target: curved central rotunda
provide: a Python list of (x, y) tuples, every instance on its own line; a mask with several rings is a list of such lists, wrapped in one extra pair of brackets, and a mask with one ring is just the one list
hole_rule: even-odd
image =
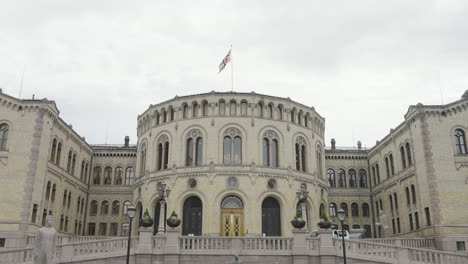
[[(163, 220), (174, 210), (182, 220), (182, 234), (234, 236), (253, 235), (282, 236), (291, 234), (290, 220), (298, 213), (308, 220), (309, 229), (318, 222), (320, 213), (326, 211), (328, 184), (324, 176), (324, 119), (314, 109), (288, 99), (252, 93), (211, 93), (179, 97), (151, 106), (138, 117), (138, 133), (136, 175), (133, 199), (140, 215), (147, 209), (155, 219), (154, 233), (163, 232), (165, 228)], [(301, 199), (307, 191), (307, 199)]]

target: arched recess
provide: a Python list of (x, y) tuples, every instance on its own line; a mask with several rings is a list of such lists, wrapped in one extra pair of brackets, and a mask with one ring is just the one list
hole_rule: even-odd
[[(154, 216), (154, 222), (153, 229), (154, 227), (153, 233), (155, 236), (158, 232), (158, 230), (160, 222), (161, 204), (161, 200), (158, 200), (155, 205)], [(165, 232), (166, 228), (166, 223), (165, 219), (167, 219), (167, 204), (165, 204), (164, 209), (164, 215), (163, 219), (164, 225), (163, 224), (164, 229), (163, 233)]]
[(262, 206), (262, 234), (265, 234), (267, 236), (281, 236), (281, 211), (279, 203), (274, 197), (268, 197), (263, 200)]
[(182, 235), (190, 235), (190, 234), (198, 236), (202, 235), (202, 220), (203, 210), (202, 201), (196, 196), (191, 196), (184, 202), (183, 211), (183, 217), (182, 224), (183, 226)]
[(223, 236), (243, 236), (244, 232), (244, 206), (242, 200), (237, 196), (233, 195), (229, 195), (224, 198), (221, 203), (221, 217), (220, 234)]
[(141, 201), (138, 201), (136, 205), (136, 212), (135, 219), (133, 221), (133, 227), (132, 227), (134, 231), (133, 232), (134, 234), (138, 234), (138, 230), (140, 226), (140, 219), (142, 219), (143, 212), (143, 209)]

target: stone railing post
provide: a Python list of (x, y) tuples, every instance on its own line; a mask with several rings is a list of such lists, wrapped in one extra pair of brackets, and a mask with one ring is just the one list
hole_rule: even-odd
[(169, 226), (166, 232), (166, 241), (164, 255), (164, 263), (179, 264), (180, 246), (179, 241), (180, 229), (179, 227), (175, 228), (171, 228)]
[(72, 259), (74, 255), (74, 245), (71, 245), (66, 243), (60, 246), (61, 248), (60, 263), (66, 262), (70, 262)]
[(395, 249), (397, 252), (396, 251), (398, 262), (400, 264), (409, 264), (410, 262), (409, 253), (409, 249), (405, 248), (402, 247), (402, 240), (398, 239), (395, 242)]
[(336, 252), (335, 248), (333, 244), (332, 230), (330, 229), (322, 229), (318, 231), (319, 237), (319, 253), (321, 261), (320, 263), (327, 264), (335, 264)]
[(153, 231), (149, 228), (141, 227), (139, 230), (139, 235), (137, 248), (136, 253), (139, 254), (152, 254), (153, 244), (152, 238), (153, 234)]
[(293, 263), (301, 264), (305, 264), (308, 263), (308, 253), (306, 249), (306, 237), (307, 231), (304, 229), (299, 229), (295, 228), (292, 230), (293, 238), (292, 252), (293, 258)]
[(241, 238), (236, 237), (232, 237), (234, 238), (231, 238), (231, 254), (235, 256), (239, 256), (241, 254), (243, 246)]

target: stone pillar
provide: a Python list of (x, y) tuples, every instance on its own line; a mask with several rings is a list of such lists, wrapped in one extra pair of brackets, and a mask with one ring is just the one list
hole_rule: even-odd
[(302, 217), (306, 222), (305, 230), (307, 230), (308, 224), (307, 212), (306, 205), (306, 199), (305, 201), (301, 203), (301, 209)]
[(148, 228), (142, 227), (139, 230), (139, 236), (137, 248), (137, 254), (152, 254), (152, 245), (153, 245), (152, 241), (152, 237), (153, 233), (151, 229), (152, 228)]
[(298, 264), (307, 264), (308, 262), (308, 255), (306, 247), (306, 237), (307, 231), (304, 229), (297, 229), (295, 228), (292, 230), (293, 238), (292, 255), (293, 259), (293, 263)]
[(335, 264), (336, 252), (336, 251), (333, 244), (332, 231), (331, 229), (322, 229), (318, 231), (320, 244), (319, 243), (319, 247), (320, 263), (327, 264)]
[(397, 248), (397, 255), (398, 263), (401, 264), (410, 264), (409, 251), (407, 248), (403, 248), (402, 246), (402, 242), (400, 239), (396, 239), (398, 240), (395, 240)]
[(164, 256), (164, 263), (173, 264), (178, 264), (179, 262), (180, 248), (179, 244), (179, 240), (180, 228), (178, 227), (176, 228), (168, 228), (167, 232), (166, 233), (166, 242)]
[(164, 233), (164, 224), (165, 218), (164, 220), (165, 205), (165, 201), (163, 200), (161, 200), (159, 201), (160, 205), (160, 211), (159, 222), (158, 231), (157, 235), (163, 235)]

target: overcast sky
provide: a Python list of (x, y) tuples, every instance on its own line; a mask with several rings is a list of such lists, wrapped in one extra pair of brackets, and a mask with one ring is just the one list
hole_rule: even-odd
[(0, 85), (5, 93), (18, 97), (22, 73), (25, 68), (21, 98), (45, 98), (55, 100), (61, 112), (60, 116), (91, 144), (105, 142), (108, 129), (107, 143), (123, 143), (124, 135), (130, 135), (132, 144), (136, 141), (136, 118), (150, 105), (181, 95), (214, 91), (227, 91), (231, 90), (230, 67), (217, 76), (218, 65), (233, 44), (234, 90), (238, 92), (257, 92), (291, 99), (315, 108), (326, 120), (326, 145), (333, 136), (339, 146), (353, 146), (358, 139), (369, 148), (400, 123), (409, 105), (418, 103), (437, 104), (457, 101), (468, 87), (468, 1), (441, 0), (401, 1), (147, 1), (2, 1), (0, 8)]

